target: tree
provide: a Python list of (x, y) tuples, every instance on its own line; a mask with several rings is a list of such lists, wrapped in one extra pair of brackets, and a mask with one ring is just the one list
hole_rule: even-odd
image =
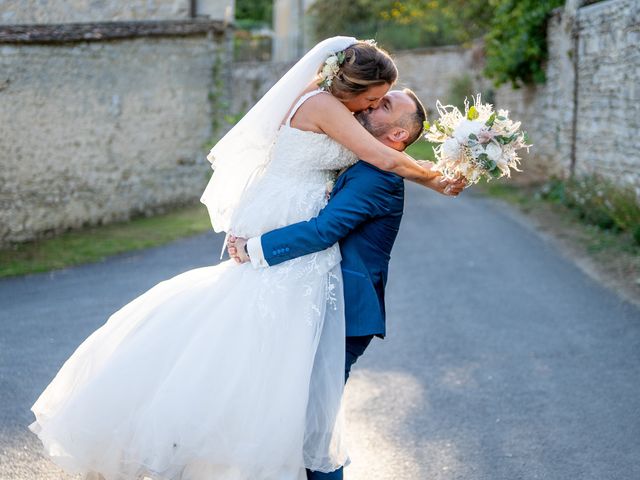
[(235, 14), (236, 22), (241, 28), (252, 29), (250, 28), (271, 27), (272, 23), (273, 7), (273, 0), (236, 0), (235, 7)]
[(494, 84), (499, 85), (510, 81), (515, 89), (523, 84), (540, 83), (545, 82), (544, 64), (548, 58), (547, 41), (547, 23), (552, 10), (563, 5), (565, 0), (491, 0), (495, 11), (490, 30), (486, 37), (486, 63), (485, 74), (494, 80)]
[(312, 6), (308, 13), (313, 16), (314, 29), (318, 39), (340, 34), (347, 34), (362, 38), (375, 38), (382, 44), (391, 49), (402, 49), (451, 44), (458, 44), (470, 41), (482, 35), (488, 28), (492, 10), (485, 0), (411, 0), (407, 1), (387, 0), (354, 0), (347, 2), (343, 0), (317, 0)]

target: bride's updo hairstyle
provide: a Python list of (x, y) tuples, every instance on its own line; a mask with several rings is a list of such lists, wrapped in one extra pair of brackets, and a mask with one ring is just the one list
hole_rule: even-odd
[(393, 86), (398, 76), (397, 67), (387, 52), (378, 47), (372, 42), (361, 40), (344, 50), (344, 61), (340, 65), (338, 73), (333, 78), (331, 84), (327, 87), (328, 91), (341, 100), (346, 100), (367, 90), (371, 87), (387, 83)]

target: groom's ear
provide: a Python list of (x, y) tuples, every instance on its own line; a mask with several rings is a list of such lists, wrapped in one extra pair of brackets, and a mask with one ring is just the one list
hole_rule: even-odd
[(405, 143), (409, 138), (409, 133), (406, 129), (399, 127), (393, 127), (388, 133), (388, 138), (394, 142)]

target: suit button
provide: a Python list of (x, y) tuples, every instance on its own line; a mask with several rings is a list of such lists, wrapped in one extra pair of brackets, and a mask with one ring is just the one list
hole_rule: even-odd
[(285, 249), (286, 252), (289, 252), (290, 250), (289, 246), (288, 248), (287, 246)]
[(272, 255), (276, 255), (277, 253), (275, 249), (272, 253)]

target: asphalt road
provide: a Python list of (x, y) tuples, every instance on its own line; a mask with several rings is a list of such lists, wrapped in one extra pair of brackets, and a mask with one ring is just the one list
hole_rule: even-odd
[[(384, 340), (376, 339), (355, 367), (346, 394), (352, 465), (347, 468), (346, 480), (520, 480), (631, 480), (640, 479), (640, 310), (595, 283), (528, 226), (520, 216), (504, 204), (470, 194), (454, 199), (440, 197), (408, 184), (406, 214), (393, 255), (387, 295), (389, 336)], [(192, 268), (216, 263), (222, 238), (209, 233), (157, 248), (113, 257), (104, 262), (18, 278), (0, 280), (0, 479), (69, 479), (40, 456), (38, 440), (25, 428), (32, 420), (29, 407), (77, 345), (108, 318), (111, 313), (161, 280)]]

